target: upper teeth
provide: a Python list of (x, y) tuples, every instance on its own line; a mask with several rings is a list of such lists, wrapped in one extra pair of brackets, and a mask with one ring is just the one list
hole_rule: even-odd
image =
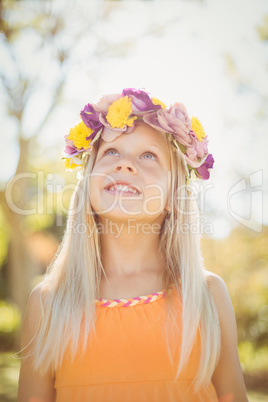
[(108, 188), (108, 190), (116, 190), (128, 192), (132, 192), (136, 194), (137, 193), (138, 195), (138, 191), (137, 190), (126, 185), (122, 185), (118, 184), (120, 185), (115, 185)]

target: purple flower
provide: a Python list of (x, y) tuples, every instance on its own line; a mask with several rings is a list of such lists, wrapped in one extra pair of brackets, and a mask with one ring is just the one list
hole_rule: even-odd
[(156, 129), (173, 134), (174, 139), (186, 147), (192, 144), (193, 140), (189, 133), (191, 129), (191, 120), (184, 105), (181, 103), (175, 103), (175, 104), (165, 109), (161, 109), (156, 112), (145, 114), (143, 117), (144, 122), (150, 125)]
[(130, 97), (132, 101), (132, 106), (133, 114), (137, 115), (141, 115), (147, 112), (156, 110), (161, 109), (161, 105), (155, 105), (152, 101), (149, 95), (149, 94), (144, 91), (131, 88), (127, 88), (123, 90), (122, 95), (123, 97), (126, 96)]
[(89, 128), (93, 130), (93, 133), (86, 139), (93, 139), (97, 133), (102, 127), (102, 124), (99, 119), (99, 115), (91, 104), (90, 103), (86, 105), (85, 105), (84, 109), (80, 112), (80, 115), (85, 125)]
[(203, 180), (205, 180), (209, 179), (210, 175), (209, 171), (207, 170), (213, 168), (214, 160), (214, 159), (212, 155), (213, 154), (209, 154), (206, 159), (204, 163), (201, 166), (196, 169), (197, 173), (200, 175)]
[(71, 157), (71, 156), (75, 156), (79, 154), (79, 153), (84, 151), (84, 149), (83, 148), (79, 150), (74, 146), (73, 141), (72, 141), (66, 138), (69, 136), (67, 135), (64, 136), (65, 140), (65, 144), (66, 144), (64, 149), (63, 152), (67, 155)]

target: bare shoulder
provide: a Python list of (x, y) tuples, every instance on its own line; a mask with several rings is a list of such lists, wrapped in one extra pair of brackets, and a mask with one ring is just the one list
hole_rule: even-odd
[(42, 300), (43, 303), (48, 295), (49, 295), (50, 291), (48, 284), (44, 281), (42, 281), (37, 285), (35, 286), (31, 292), (29, 297), (29, 301), (33, 301), (37, 302)]
[(216, 390), (219, 399), (224, 398), (228, 395), (232, 396), (234, 401), (240, 402), (244, 402), (248, 401), (246, 394), (246, 390), (239, 360), (237, 345), (237, 331), (235, 315), (230, 296), (226, 285), (223, 279), (219, 276), (209, 271), (205, 271), (205, 277), (218, 313), (220, 327), (221, 329), (221, 347), (219, 360), (214, 372), (212, 379), (213, 384)]
[(30, 345), (36, 336), (41, 324), (41, 319), (43, 315), (44, 311), (44, 304), (49, 294), (49, 288), (42, 281), (32, 290), (29, 296), (24, 316), (21, 334), (21, 351), (22, 357), (28, 355)]
[(39, 370), (35, 369), (33, 364), (34, 358), (31, 347), (29, 348), (38, 331), (43, 313), (43, 305), (49, 293), (49, 289), (41, 282), (32, 291), (29, 297), (23, 322), (22, 330), (21, 343), (22, 348), (21, 353), (22, 358), (21, 362), (18, 391), (18, 402), (27, 402), (35, 398), (45, 400), (48, 402), (55, 402), (54, 375), (49, 370), (46, 374), (42, 374)]
[(43, 307), (45, 301), (49, 294), (49, 287), (45, 286), (43, 282), (41, 282), (33, 289), (29, 296), (27, 305), (24, 318), (23, 335), (31, 335), (38, 322), (39, 322), (42, 315)]
[(225, 287), (227, 290), (227, 288), (223, 279), (218, 275), (210, 271), (206, 270), (204, 270), (205, 275), (206, 279), (207, 282), (209, 287), (213, 290), (213, 288), (218, 287)]
[(226, 316), (226, 312), (230, 316), (234, 317), (234, 313), (232, 304), (228, 289), (223, 279), (218, 275), (212, 272), (205, 270), (205, 276), (208, 286), (210, 290), (219, 315), (219, 319), (224, 318), (223, 316)]

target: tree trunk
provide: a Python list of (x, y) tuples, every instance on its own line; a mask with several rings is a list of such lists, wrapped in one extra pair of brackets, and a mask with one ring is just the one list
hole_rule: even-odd
[[(25, 239), (25, 234), (21, 228), (21, 218), (13, 212), (12, 216), (10, 212), (8, 222), (11, 232), (11, 234), (8, 251), (7, 278), (8, 293), (12, 303), (16, 304), (20, 311), (23, 319), (29, 295), (32, 289), (33, 278), (40, 270), (39, 264), (33, 258), (29, 252)], [(19, 330), (16, 337), (14, 345), (16, 349), (20, 347), (21, 330)]]

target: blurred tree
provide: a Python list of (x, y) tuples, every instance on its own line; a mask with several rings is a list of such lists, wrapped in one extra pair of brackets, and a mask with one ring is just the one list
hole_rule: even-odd
[[(37, 263), (28, 250), (24, 228), (31, 223), (35, 228), (49, 218), (43, 213), (33, 214), (29, 217), (28, 211), (33, 208), (32, 201), (44, 189), (39, 187), (37, 173), (42, 171), (43, 177), (48, 170), (44, 167), (47, 162), (45, 155), (55, 154), (55, 139), (51, 137), (53, 144), (46, 147), (39, 145), (40, 133), (43, 135), (60, 108), (61, 104), (66, 98), (67, 88), (70, 81), (74, 81), (73, 76), (78, 80), (82, 70), (86, 67), (84, 87), (88, 86), (94, 95), (98, 93), (99, 61), (116, 57), (125, 57), (145, 35), (162, 35), (164, 31), (163, 22), (153, 22), (144, 29), (127, 38), (123, 34), (119, 41), (109, 37), (109, 26), (104, 33), (99, 21), (105, 23), (114, 15), (114, 11), (121, 8), (123, 2), (93, 1), (89, 3), (75, 2), (25, 2), (7, 1), (0, 3), (0, 51), (2, 62), (0, 69), (0, 100), (4, 117), (5, 127), (10, 128), (8, 135), (13, 144), (14, 151), (18, 152), (18, 159), (15, 171), (8, 183), (1, 183), (0, 196), (0, 204), (9, 234), (7, 269), (10, 299), (24, 312), (31, 287), (31, 279), (38, 270)], [(72, 98), (77, 99), (83, 89), (79, 81), (80, 89)], [(37, 210), (41, 206), (37, 197)], [(61, 115), (66, 118), (66, 110)], [(13, 189), (9, 193), (6, 189)], [(178, 23), (175, 17), (173, 22)], [(165, 25), (170, 26), (167, 20)], [(12, 208), (12, 202), (16, 207)]]
[[(19, 149), (19, 157), (15, 174), (9, 185), (15, 184), (11, 195), (12, 201), (17, 198), (16, 206), (20, 208), (21, 213), (10, 207), (10, 199), (2, 188), (0, 195), (0, 202), (10, 233), (10, 239), (8, 247), (8, 280), (10, 297), (19, 307), (21, 311), (24, 311), (29, 293), (32, 275), (36, 272), (35, 262), (28, 251), (23, 230), (23, 222), (27, 208), (28, 200), (27, 180), (21, 179), (17, 180), (21, 174), (33, 172), (30, 163), (30, 152), (36, 144), (36, 137), (50, 117), (61, 96), (66, 76), (66, 65), (68, 61), (68, 49), (57, 48), (55, 40), (64, 28), (64, 21), (61, 13), (53, 13), (47, 4), (42, 13), (36, 13), (34, 6), (22, 7), (14, 2), (0, 2), (0, 21), (1, 39), (0, 44), (5, 63), (3, 63), (0, 73), (2, 96), (6, 104), (6, 112), (16, 127), (16, 138)], [(37, 51), (42, 51), (47, 47), (54, 54), (55, 62), (60, 73), (54, 83), (51, 101), (49, 107), (45, 110), (37, 126), (30, 135), (25, 129), (24, 121), (27, 108), (38, 90), (38, 81), (42, 81), (42, 77), (38, 77), (37, 71), (28, 71), (21, 55), (24, 46), (23, 39), (32, 35), (37, 40)]]
[(206, 238), (202, 239), (202, 245), (205, 263), (207, 269), (220, 275), (226, 282), (233, 304), (236, 315), (238, 330), (238, 342), (251, 342), (254, 348), (267, 347), (268, 331), (268, 279), (267, 275), (268, 265), (268, 227), (264, 226), (261, 234), (251, 231), (247, 228), (239, 227), (233, 230), (229, 237), (221, 240)]
[(266, 41), (268, 40), (268, 15), (265, 15), (264, 18), (264, 23), (263, 25), (259, 25), (257, 28), (258, 33), (261, 40)]

